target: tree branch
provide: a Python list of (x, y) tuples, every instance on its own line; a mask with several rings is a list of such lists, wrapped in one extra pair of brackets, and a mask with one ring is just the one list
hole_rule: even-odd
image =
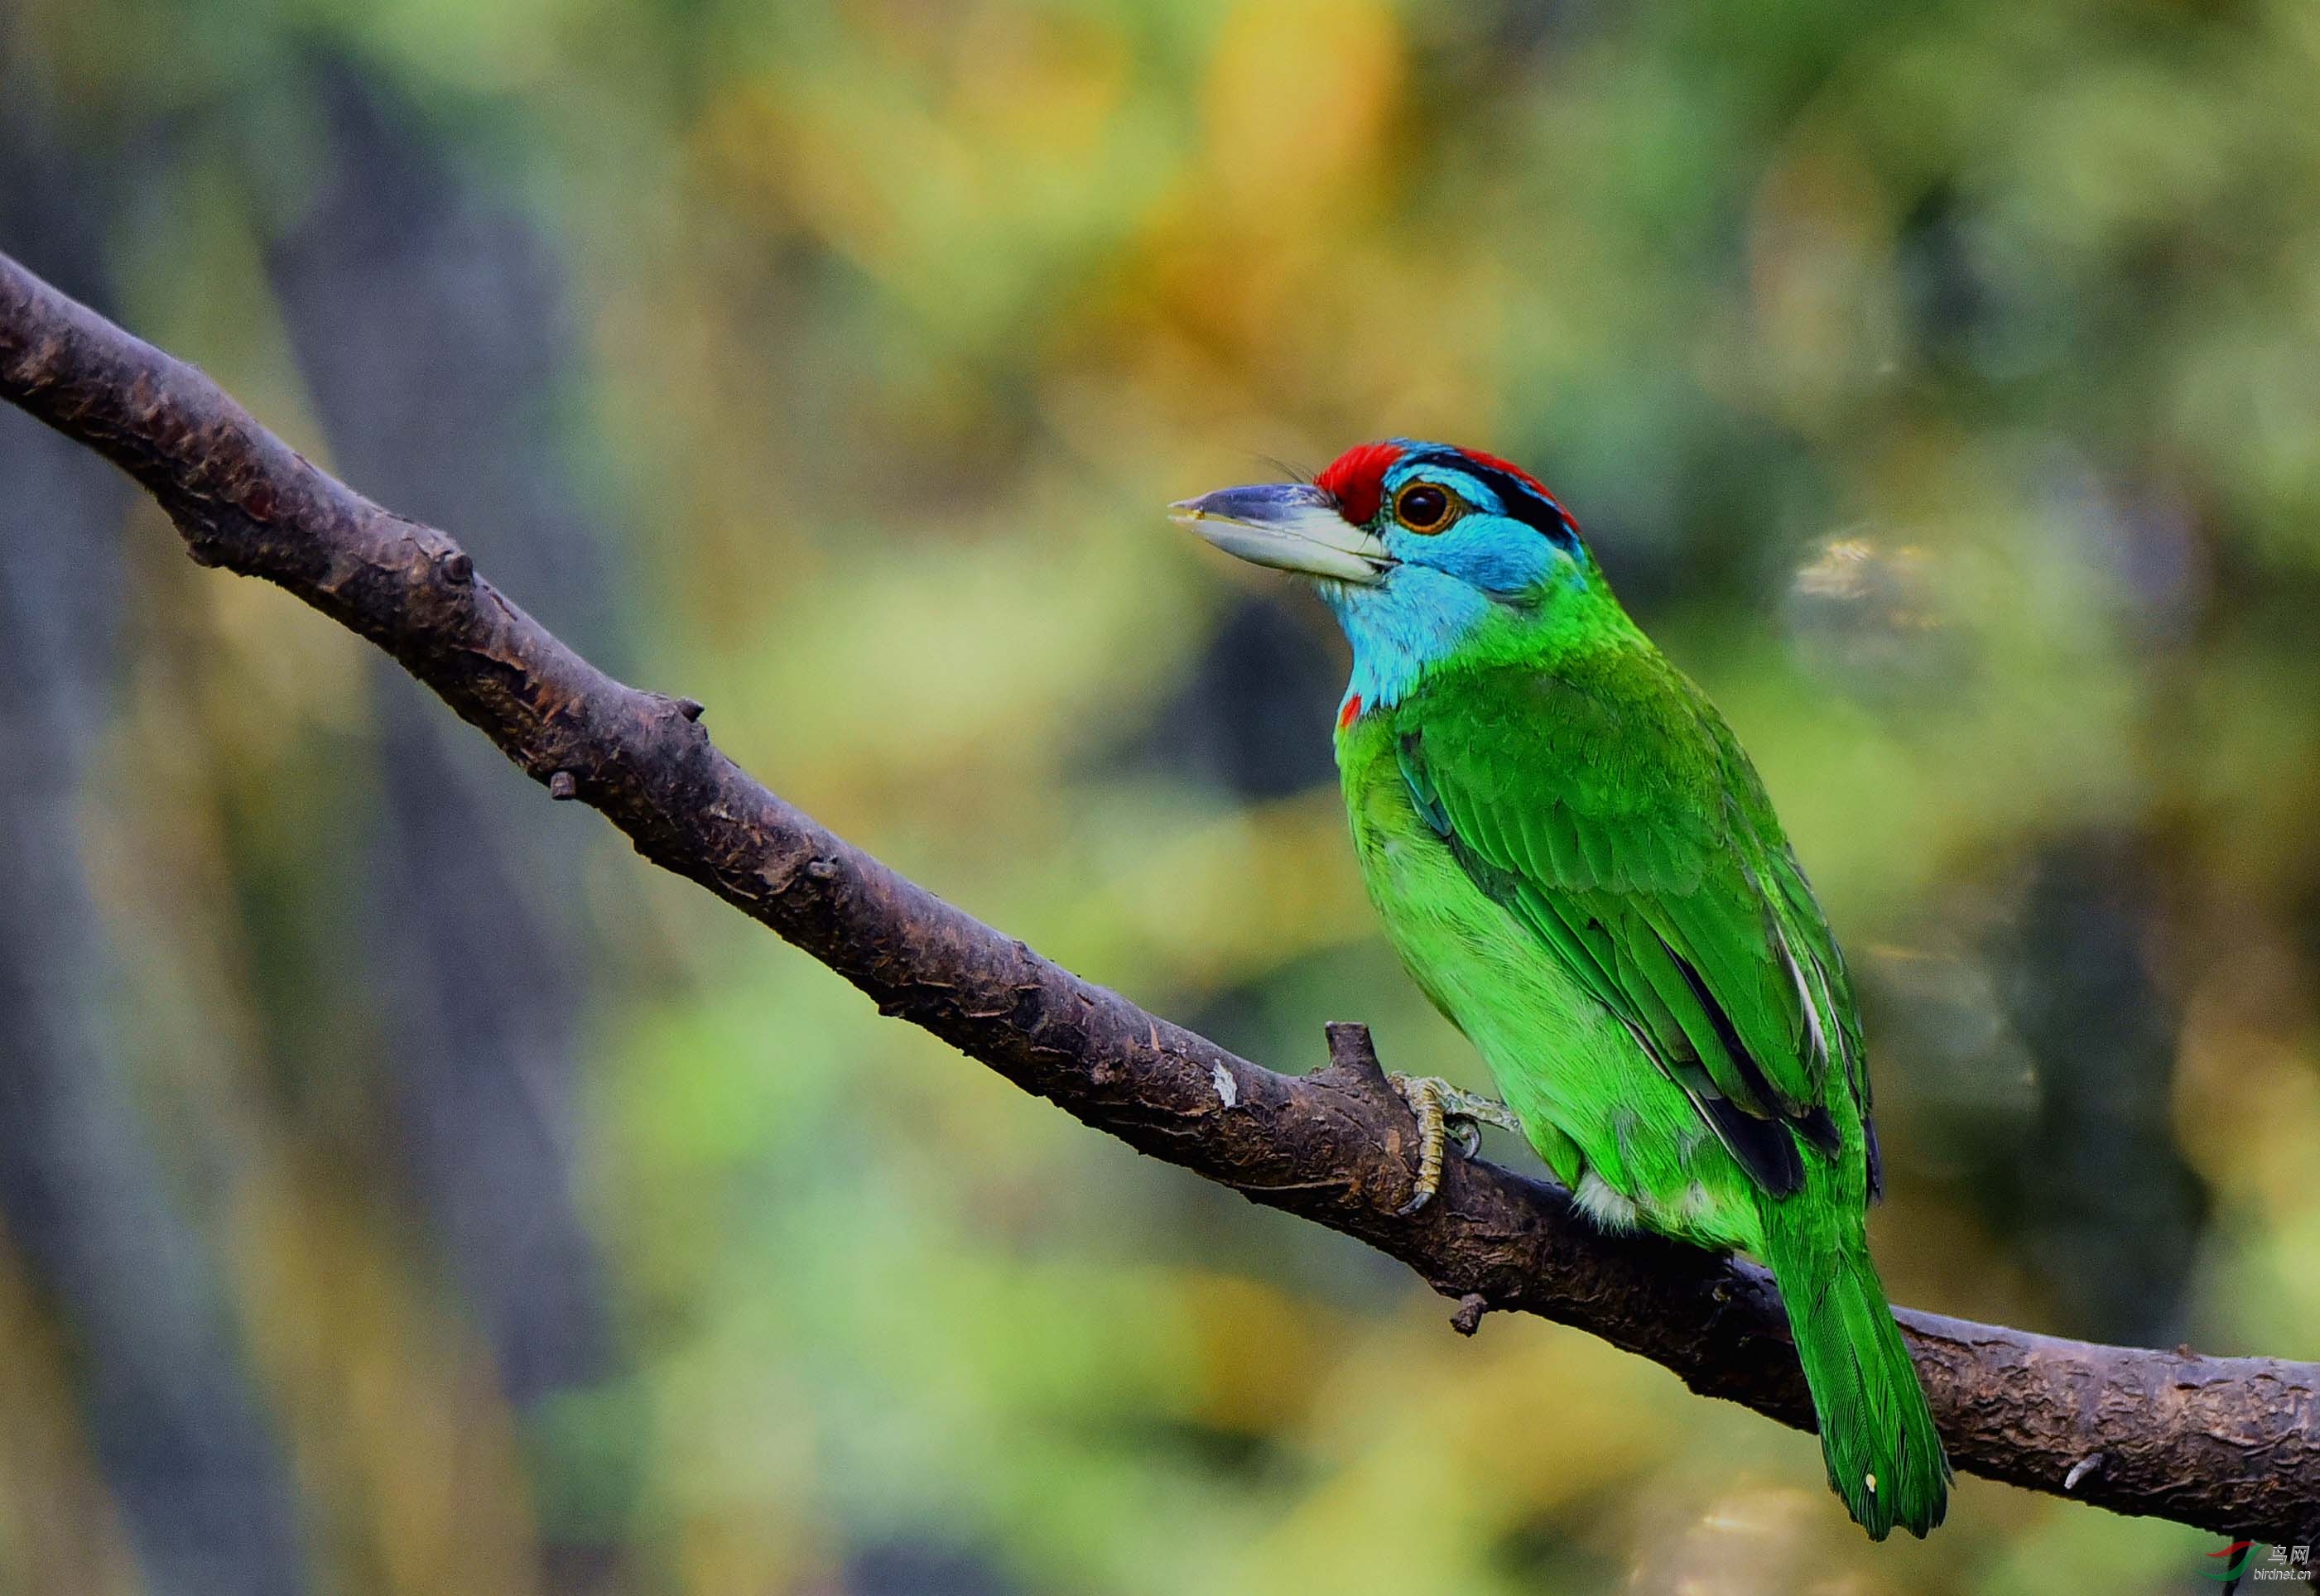
[[(599, 672), (492, 586), (449, 535), (374, 505), (285, 447), (198, 371), (142, 343), (0, 256), (0, 394), (123, 468), (164, 506), (197, 562), (272, 581), (385, 650), (556, 796), (598, 808), (653, 863), (696, 882), (838, 972), (890, 1014), (919, 1025), (1091, 1125), (1261, 1202), (1345, 1232), (1404, 1262), (1460, 1306), (1462, 1328), (1489, 1310), (1521, 1310), (1581, 1328), (1669, 1367), (1691, 1387), (1808, 1429), (1811, 1414), (1775, 1288), (1761, 1268), (1648, 1238), (1607, 1238), (1574, 1211), (1564, 1192), (1484, 1163), (1451, 1159), (1437, 1199), (1412, 1220), (1395, 1217), (1415, 1174), (1415, 1128), (1359, 1026), (1331, 1026), (1329, 1066), (1303, 1078), (1270, 1072), (1060, 968), (850, 847), (751, 779), (712, 745), (694, 703), (631, 688)], [(1900, 1315), (1953, 1460), (1962, 1470), (2131, 1513), (2164, 1516), (2234, 1537), (2320, 1539), (2320, 1365), (2105, 1347), (1905, 1310)]]

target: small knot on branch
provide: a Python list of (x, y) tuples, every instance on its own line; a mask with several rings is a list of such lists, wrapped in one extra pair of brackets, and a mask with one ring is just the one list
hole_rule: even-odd
[(1468, 1293), (1462, 1297), (1450, 1320), (1452, 1328), (1460, 1335), (1470, 1338), (1476, 1334), (1482, 1318), (1490, 1309), (1486, 1300), (1481, 1293)]
[(1361, 1022), (1327, 1022), (1325, 1029), (1331, 1067), (1382, 1090), (1390, 1090), (1367, 1026)]
[(2062, 1482), (2062, 1491), (2067, 1493), (2074, 1492), (2080, 1483), (2100, 1467), (2105, 1460), (2105, 1454), (2098, 1452), (2080, 1460), (2070, 1468)]
[(444, 580), (452, 585), (464, 586), (471, 585), (474, 577), (474, 566), (472, 558), (465, 550), (454, 549), (438, 558), (438, 568)]
[(576, 776), (569, 770), (558, 770), (551, 775), (548, 784), (548, 792), (551, 799), (557, 802), (568, 802), (576, 798), (578, 792)]
[(672, 701), (679, 714), (688, 722), (698, 721), (705, 712), (705, 706), (702, 702), (689, 697), (678, 697)]

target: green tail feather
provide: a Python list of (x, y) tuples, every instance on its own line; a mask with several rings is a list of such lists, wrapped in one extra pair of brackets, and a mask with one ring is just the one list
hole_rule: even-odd
[(1925, 1395), (1867, 1250), (1859, 1219), (1810, 1202), (1810, 1189), (1791, 1198), (1763, 1202), (1767, 1260), (1788, 1303), (1791, 1329), (1816, 1410), (1831, 1487), (1873, 1539), (1882, 1540), (1897, 1524), (1921, 1537), (1943, 1521), (1951, 1474)]

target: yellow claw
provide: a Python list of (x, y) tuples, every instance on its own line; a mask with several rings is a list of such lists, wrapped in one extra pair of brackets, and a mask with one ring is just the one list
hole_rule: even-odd
[(1438, 1077), (1414, 1077), (1395, 1074), (1387, 1078), (1412, 1111), (1419, 1130), (1419, 1166), (1410, 1198), (1397, 1211), (1397, 1217), (1407, 1217), (1423, 1209), (1439, 1189), (1446, 1144), (1455, 1132), (1464, 1156), (1473, 1157), (1480, 1148), (1479, 1125), (1487, 1123), (1518, 1131), (1520, 1123), (1503, 1103), (1466, 1092)]

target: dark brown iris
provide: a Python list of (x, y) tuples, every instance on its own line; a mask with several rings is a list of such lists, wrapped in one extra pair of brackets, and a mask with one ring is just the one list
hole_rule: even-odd
[(1445, 489), (1430, 483), (1419, 482), (1405, 486), (1397, 495), (1394, 505), (1396, 516), (1404, 527), (1414, 532), (1429, 533), (1440, 530), (1451, 520), (1455, 502)]

